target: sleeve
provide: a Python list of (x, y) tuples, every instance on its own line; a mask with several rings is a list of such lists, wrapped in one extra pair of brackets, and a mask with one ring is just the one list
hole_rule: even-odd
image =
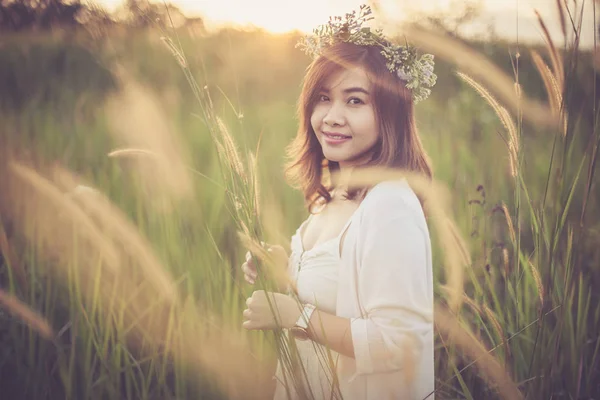
[(413, 363), (420, 359), (426, 339), (433, 332), (433, 299), (430, 244), (427, 229), (420, 226), (416, 217), (409, 207), (405, 207), (386, 217), (379, 212), (365, 221), (357, 254), (358, 260), (358, 296), (366, 315), (351, 321), (351, 329), (356, 365), (356, 373), (350, 380), (359, 375), (400, 370), (408, 363)]

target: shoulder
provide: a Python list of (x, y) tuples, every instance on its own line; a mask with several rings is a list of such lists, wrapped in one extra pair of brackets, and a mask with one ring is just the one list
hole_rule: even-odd
[(363, 201), (363, 210), (362, 215), (365, 222), (380, 222), (400, 218), (413, 217), (420, 223), (425, 223), (425, 218), (421, 204), (417, 196), (405, 179), (380, 182), (371, 189)]
[(421, 261), (426, 262), (431, 250), (430, 237), (426, 219), (418, 197), (406, 181), (383, 181), (371, 189), (363, 201), (360, 214), (358, 218), (358, 225), (355, 230), (358, 255), (363, 262), (368, 259), (369, 264), (376, 263), (387, 265), (385, 261), (379, 257), (387, 258), (390, 263), (395, 263), (394, 259), (398, 257), (419, 257), (419, 261), (413, 264), (420, 265)]

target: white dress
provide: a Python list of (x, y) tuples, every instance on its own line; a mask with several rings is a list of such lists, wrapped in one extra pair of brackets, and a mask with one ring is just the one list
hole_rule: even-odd
[[(302, 302), (307, 302), (328, 313), (350, 319), (355, 358), (350, 358), (329, 349), (340, 391), (331, 392), (333, 380), (326, 347), (310, 340), (304, 341), (295, 340), (303, 367), (306, 372), (304, 386), (310, 394), (303, 396), (295, 391), (292, 385), (288, 384), (289, 398), (280, 362), (274, 377), (276, 384), (274, 399), (343, 399), (360, 400), (389, 398), (398, 399), (433, 399), (434, 380), (433, 359), (433, 296), (431, 252), (427, 225), (418, 199), (405, 181), (387, 181), (376, 185), (367, 195), (349, 219), (338, 236), (305, 251), (301, 240), (304, 228), (310, 219), (303, 222), (292, 237), (288, 273), (297, 283), (298, 294)], [(414, 371), (417, 380), (409, 385), (404, 382), (406, 368)], [(343, 251), (340, 255), (340, 240), (344, 236)], [(412, 343), (408, 350), (405, 343)], [(412, 352), (412, 359), (405, 355)], [(405, 365), (410, 358), (412, 365)]]
[[(335, 315), (336, 311), (338, 276), (340, 264), (339, 246), (341, 238), (352, 220), (355, 211), (337, 237), (318, 244), (309, 250), (305, 250), (302, 241), (305, 226), (311, 220), (312, 215), (300, 225), (291, 240), (291, 252), (288, 267), (291, 277), (296, 283), (299, 298), (302, 303), (314, 304), (318, 309)], [(309, 398), (320, 399), (341, 398), (340, 393), (331, 395), (333, 386), (331, 360), (335, 366), (338, 361), (339, 354), (315, 342), (295, 340), (305, 372), (301, 373), (301, 379), (306, 379), (305, 384), (306, 393), (310, 393)], [(275, 377), (277, 379), (275, 399), (289, 399), (279, 363)], [(301, 399), (303, 396), (295, 391), (293, 385), (288, 384), (291, 399)]]

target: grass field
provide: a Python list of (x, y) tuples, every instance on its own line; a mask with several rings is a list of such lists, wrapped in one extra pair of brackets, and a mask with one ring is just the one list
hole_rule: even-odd
[[(33, 36), (2, 38), (0, 70), (3, 151), (0, 204), (0, 374), (1, 390), (15, 399), (113, 399), (264, 398), (282, 342), (278, 333), (246, 332), (241, 327), (243, 304), (254, 288), (244, 283), (239, 267), (247, 250), (239, 236), (288, 246), (289, 238), (307, 214), (300, 193), (287, 185), (282, 174), (286, 148), (296, 131), (295, 105), (308, 59), (293, 46), (298, 36), (229, 31), (199, 38), (180, 33), (179, 40), (160, 40), (163, 33), (152, 31), (97, 41)], [(447, 190), (433, 193), (431, 227), (435, 249), (437, 398), (592, 399), (599, 394), (600, 307), (598, 303), (600, 226), (599, 193), (595, 172), (599, 140), (593, 55), (571, 47), (530, 49), (506, 43), (450, 43), (455, 56), (465, 47), (487, 57), (502, 73), (485, 67), (473, 55), (454, 62), (444, 52), (446, 38), (420, 36), (420, 46), (435, 52), (439, 79), (431, 98), (417, 106), (417, 124), (434, 168), (435, 180)], [(483, 95), (455, 72), (461, 71), (483, 85)], [(274, 279), (264, 279), (258, 287), (272, 287)], [(439, 193), (447, 193), (450, 204), (445, 208)], [(515, 81), (519, 81), (521, 97), (515, 95)], [(500, 104), (483, 99), (491, 94)], [(75, 189), (80, 184), (97, 190)], [(463, 239), (457, 241), (452, 225)]]

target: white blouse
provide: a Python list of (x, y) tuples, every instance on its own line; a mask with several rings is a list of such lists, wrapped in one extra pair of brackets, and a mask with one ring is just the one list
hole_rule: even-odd
[[(433, 341), (433, 280), (430, 239), (426, 222), (419, 200), (405, 180), (381, 182), (371, 189), (337, 237), (322, 243), (307, 251), (302, 248), (301, 231), (307, 220), (303, 223), (292, 238), (290, 260), (287, 271), (296, 280), (301, 301), (315, 304), (320, 310), (351, 319), (351, 331), (355, 359), (331, 351), (341, 392), (343, 398), (352, 400), (381, 399), (433, 399), (434, 384)], [(325, 347), (311, 341), (296, 341), (300, 357), (307, 372), (308, 384), (315, 399), (329, 398), (332, 379), (326, 359)], [(281, 383), (281, 365), (277, 366), (275, 399), (286, 399), (286, 393)], [(343, 251), (339, 253), (340, 237), (344, 237)], [(405, 380), (407, 376), (413, 376), (409, 383)], [(332, 398), (340, 398), (335, 393)]]

